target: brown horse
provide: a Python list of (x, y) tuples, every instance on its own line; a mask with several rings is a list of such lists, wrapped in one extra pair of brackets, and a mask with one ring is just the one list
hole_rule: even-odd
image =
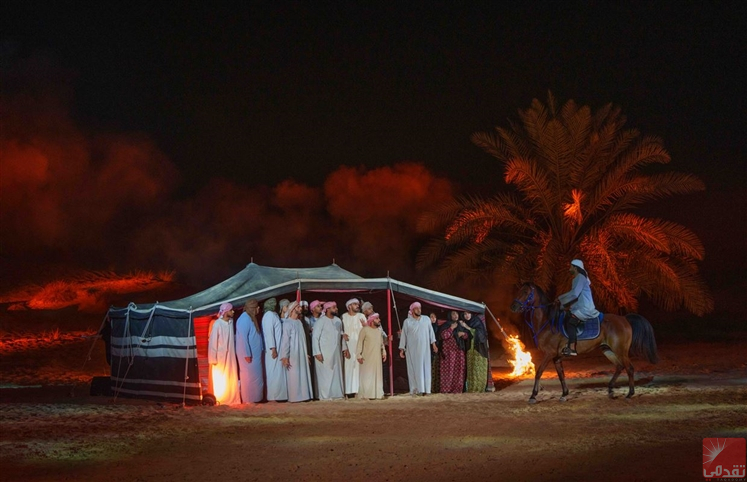
[[(596, 339), (578, 341), (576, 350), (579, 354), (588, 353), (599, 347), (607, 358), (617, 367), (608, 386), (608, 394), (612, 399), (614, 385), (622, 370), (626, 370), (628, 376), (629, 390), (626, 398), (631, 398), (634, 394), (634, 369), (629, 356), (641, 356), (656, 364), (658, 360), (657, 348), (652, 326), (645, 318), (637, 314), (631, 313), (625, 316), (610, 314), (604, 314), (600, 335)], [(543, 352), (544, 356), (536, 371), (534, 386), (529, 402), (535, 404), (542, 374), (551, 359), (554, 362), (563, 391), (560, 401), (566, 401), (569, 391), (565, 381), (561, 350), (567, 345), (567, 338), (552, 323), (557, 314), (556, 305), (549, 301), (541, 289), (532, 283), (524, 283), (520, 289), (510, 308), (513, 313), (524, 313), (526, 323), (531, 330), (536, 346)]]

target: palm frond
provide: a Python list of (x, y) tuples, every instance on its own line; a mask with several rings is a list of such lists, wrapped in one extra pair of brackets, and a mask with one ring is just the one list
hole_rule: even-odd
[(465, 279), (493, 280), (497, 277), (533, 280), (549, 294), (569, 283), (567, 268), (569, 260), (581, 256), (594, 283), (594, 295), (598, 305), (614, 311), (636, 309), (639, 296), (647, 296), (664, 309), (684, 308), (701, 315), (713, 309), (713, 299), (699, 275), (697, 262), (703, 259), (705, 251), (698, 237), (684, 226), (660, 219), (642, 217), (630, 211), (643, 203), (704, 189), (703, 182), (693, 175), (676, 173), (645, 174), (644, 169), (653, 164), (667, 164), (671, 158), (658, 137), (642, 137), (638, 130), (625, 128), (626, 120), (619, 107), (609, 104), (595, 111), (569, 100), (559, 108), (552, 92), (548, 92), (546, 105), (534, 98), (529, 108), (518, 110), (518, 122), (509, 119), (509, 128), (497, 127), (493, 133), (478, 132), (472, 135), (472, 142), (503, 163), (505, 181), (514, 191), (486, 198), (464, 197), (440, 206), (419, 219), (418, 230), (436, 235), (417, 255), (418, 268), (439, 287)]

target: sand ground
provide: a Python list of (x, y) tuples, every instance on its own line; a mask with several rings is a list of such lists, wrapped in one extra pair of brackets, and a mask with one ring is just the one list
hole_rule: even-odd
[(660, 344), (661, 363), (652, 366), (637, 359), (636, 396), (626, 401), (627, 379), (621, 376), (614, 400), (605, 395), (612, 366), (599, 354), (565, 363), (571, 394), (569, 402), (559, 402), (560, 386), (553, 373), (547, 373), (537, 405), (526, 404), (533, 382), (505, 380), (501, 367), (494, 370), (498, 391), (491, 393), (414, 397), (399, 394), (385, 400), (263, 404), (234, 407), (187, 407), (150, 401), (90, 397), (87, 383), (93, 375), (106, 374), (102, 344), (95, 344), (91, 361), (82, 366), (91, 345), (91, 328), (54, 336), (47, 332), (46, 337), (4, 332), (0, 345), (0, 479), (30, 481), (53, 480), (131, 481), (276, 480), (578, 480), (673, 481), (702, 480), (702, 439), (706, 437), (746, 437), (747, 426), (747, 341)]

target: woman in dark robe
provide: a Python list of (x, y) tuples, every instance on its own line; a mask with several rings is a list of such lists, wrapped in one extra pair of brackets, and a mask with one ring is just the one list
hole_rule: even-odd
[(469, 330), (471, 340), (469, 344), (466, 357), (467, 363), (466, 392), (484, 392), (487, 385), (488, 357), (488, 345), (487, 330), (483, 321), (478, 317), (469, 312), (465, 311), (463, 314), (463, 327)]
[(469, 333), (459, 324), (459, 314), (455, 311), (451, 311), (448, 320), (439, 331), (437, 338), (439, 346), (440, 362), (440, 393), (462, 393), (464, 388), (465, 376), (465, 352), (468, 346)]

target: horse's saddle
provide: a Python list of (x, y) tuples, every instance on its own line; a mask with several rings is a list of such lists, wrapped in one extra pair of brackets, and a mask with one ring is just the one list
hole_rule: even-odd
[[(593, 318), (585, 321), (577, 327), (577, 340), (584, 340), (595, 339), (600, 335), (601, 329), (601, 324), (604, 316), (601, 312), (597, 318)], [(563, 310), (560, 314), (559, 326), (561, 332), (567, 339), (568, 337), (565, 326), (565, 317), (571, 315)]]

